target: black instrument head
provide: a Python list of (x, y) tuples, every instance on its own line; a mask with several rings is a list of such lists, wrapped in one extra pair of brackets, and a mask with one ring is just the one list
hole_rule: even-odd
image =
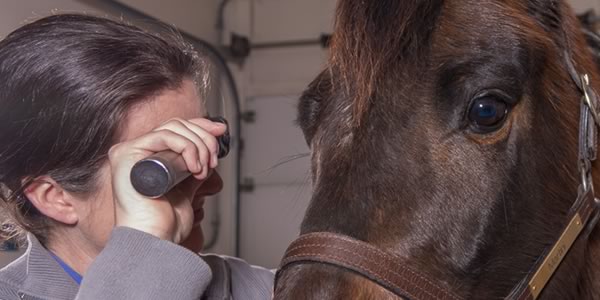
[(229, 129), (229, 125), (227, 121), (224, 117), (216, 116), (218, 117), (209, 117), (208, 119), (214, 122), (218, 122), (226, 125), (227, 129), (225, 133), (217, 138), (217, 141), (219, 145), (218, 158), (220, 159), (226, 157), (230, 151), (230, 143), (231, 141)]

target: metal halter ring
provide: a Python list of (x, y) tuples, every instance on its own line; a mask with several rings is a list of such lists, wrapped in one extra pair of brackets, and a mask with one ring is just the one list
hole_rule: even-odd
[(587, 167), (583, 161), (580, 165), (581, 185), (583, 192), (587, 192), (592, 186), (590, 175), (590, 169), (588, 165)]

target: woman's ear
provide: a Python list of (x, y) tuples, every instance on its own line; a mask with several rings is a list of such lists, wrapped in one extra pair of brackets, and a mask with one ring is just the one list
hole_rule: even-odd
[(66, 192), (57, 182), (48, 176), (42, 176), (33, 180), (24, 191), (24, 194), (40, 213), (58, 222), (69, 225), (74, 225), (78, 222), (79, 218), (77, 211), (74, 206), (74, 200), (70, 193)]

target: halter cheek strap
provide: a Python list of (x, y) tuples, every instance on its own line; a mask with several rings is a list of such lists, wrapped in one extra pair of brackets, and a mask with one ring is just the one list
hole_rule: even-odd
[(591, 232), (597, 224), (599, 217), (599, 201), (594, 194), (592, 174), (592, 164), (597, 158), (597, 132), (600, 121), (598, 113), (598, 96), (591, 87), (588, 74), (579, 76), (569, 56), (565, 54), (566, 65), (571, 78), (582, 94), (580, 105), (579, 143), (578, 166), (581, 180), (578, 189), (578, 195), (569, 212), (568, 222), (560, 236), (550, 249), (544, 253), (539, 261), (525, 279), (520, 282), (507, 299), (537, 299), (546, 285), (578, 238), (587, 240)]

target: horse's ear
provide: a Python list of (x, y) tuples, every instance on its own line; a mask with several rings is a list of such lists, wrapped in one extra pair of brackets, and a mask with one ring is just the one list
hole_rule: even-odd
[(547, 31), (551, 33), (560, 33), (562, 22), (562, 8), (564, 1), (556, 0), (528, 0), (527, 2), (529, 14), (533, 16), (540, 24)]

